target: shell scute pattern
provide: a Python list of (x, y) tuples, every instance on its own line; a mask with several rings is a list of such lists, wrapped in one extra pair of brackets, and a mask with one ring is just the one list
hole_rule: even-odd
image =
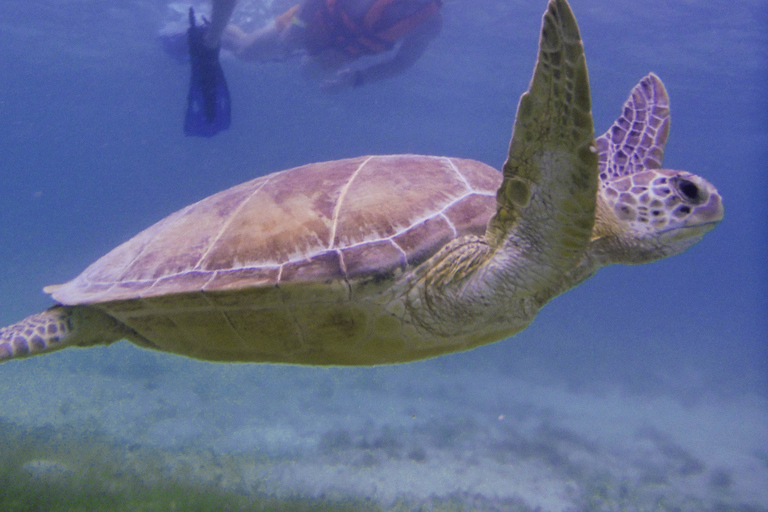
[(244, 183), (183, 209), (151, 227), (96, 262), (72, 282), (47, 289), (63, 304), (121, 301), (200, 291), (225, 293), (245, 288), (275, 286), (286, 283), (321, 283), (389, 278), (425, 261), (453, 238), (467, 234), (481, 234), (495, 207), (495, 192), (501, 181), (501, 174), (488, 166), (471, 160), (402, 155), (357, 158), (307, 165)]

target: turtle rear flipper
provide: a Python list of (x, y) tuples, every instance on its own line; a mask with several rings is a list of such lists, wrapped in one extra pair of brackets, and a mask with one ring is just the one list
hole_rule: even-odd
[(89, 346), (99, 344), (109, 344), (130, 335), (127, 328), (99, 310), (88, 306), (55, 306), (42, 312), (28, 317), (16, 323), (0, 329), (0, 362), (10, 359), (21, 358), (59, 350), (71, 346)]

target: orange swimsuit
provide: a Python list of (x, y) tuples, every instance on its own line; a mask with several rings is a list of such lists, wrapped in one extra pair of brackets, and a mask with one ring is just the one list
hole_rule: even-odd
[(354, 58), (366, 54), (376, 54), (391, 50), (396, 42), (414, 29), (439, 12), (443, 0), (430, 0), (419, 2), (404, 0), (376, 0), (362, 17), (355, 18), (345, 10), (338, 0), (308, 0), (307, 2), (294, 6), (274, 21), (279, 32), (292, 23), (305, 29), (305, 44), (307, 52), (311, 55), (315, 55), (327, 49), (334, 49)]

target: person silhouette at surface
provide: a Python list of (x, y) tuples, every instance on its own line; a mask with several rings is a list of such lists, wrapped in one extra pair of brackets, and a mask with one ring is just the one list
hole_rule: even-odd
[[(198, 27), (191, 9), (188, 44), (192, 68), (192, 76), (185, 129), (188, 135), (210, 136), (229, 126), (229, 99), (225, 81), (218, 62), (218, 52), (223, 47), (244, 60), (261, 62), (284, 61), (299, 54), (302, 58), (302, 68), (309, 74), (324, 76), (321, 89), (331, 92), (389, 78), (399, 74), (413, 65), (441, 30), (442, 22), (440, 11), (442, 0), (304, 0), (273, 20), (263, 28), (249, 33), (229, 22), (237, 0), (212, 0), (211, 20)], [(364, 63), (362, 57), (375, 56), (372, 62)]]
[[(303, 54), (305, 66), (322, 72), (336, 71), (335, 76), (325, 80), (321, 86), (328, 91), (389, 78), (402, 72), (414, 64), (424, 52), (430, 41), (439, 34), (441, 27), (440, 8), (443, 0), (306, 0), (290, 9), (263, 28), (249, 34), (233, 24), (226, 26), (221, 37), (222, 45), (243, 59), (256, 61), (285, 60), (296, 54)], [(350, 65), (362, 56), (385, 55), (381, 60), (366, 67)], [(213, 0), (229, 2), (233, 0)]]

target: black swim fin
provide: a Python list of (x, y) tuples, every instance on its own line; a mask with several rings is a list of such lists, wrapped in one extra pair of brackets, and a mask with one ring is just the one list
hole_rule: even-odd
[(223, 72), (218, 60), (220, 48), (211, 49), (204, 44), (204, 37), (207, 30), (207, 21), (202, 25), (196, 26), (194, 11), (191, 7), (189, 13), (190, 26), (187, 33), (191, 68), (191, 76), (184, 127), (184, 135), (210, 137), (221, 131), (228, 129), (231, 121), (231, 106), (229, 93)]

